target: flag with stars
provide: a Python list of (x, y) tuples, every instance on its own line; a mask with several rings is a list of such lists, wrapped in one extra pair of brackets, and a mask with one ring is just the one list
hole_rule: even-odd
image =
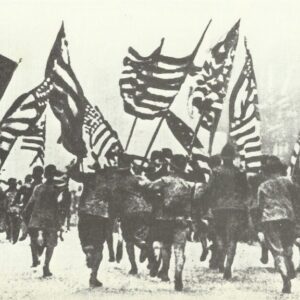
[(261, 165), (261, 147), (260, 124), (260, 116), (258, 106), (257, 86), (256, 81), (251, 54), (246, 44), (246, 40), (245, 39), (246, 57), (244, 65), (240, 75), (232, 91), (230, 98), (229, 111), (230, 135), (235, 142), (242, 161), (243, 161), (248, 174), (254, 174), (260, 171)]
[(37, 122), (40, 118), (45, 110), (49, 95), (53, 89), (53, 85), (50, 79), (47, 78), (38, 86), (29, 92), (23, 94), (17, 98), (8, 110), (4, 116), (0, 124), (0, 168), (2, 167), (7, 157), (15, 142), (19, 136), (25, 136), (31, 134), (31, 129), (35, 126)]
[(116, 131), (114, 131), (109, 123), (103, 116), (98, 107), (94, 107), (90, 105), (87, 105), (85, 110), (84, 121), (82, 129), (83, 131), (83, 139), (85, 142), (89, 155), (87, 155), (87, 161), (93, 157), (93, 160), (98, 162), (101, 167), (109, 166), (111, 162), (110, 159), (113, 153), (118, 153), (123, 152), (123, 148), (119, 139)]
[(174, 136), (182, 146), (186, 150), (188, 154), (192, 156), (202, 171), (206, 181), (208, 181), (210, 173), (210, 169), (208, 164), (209, 160), (208, 156), (204, 154), (203, 147), (200, 141), (196, 136), (194, 140), (194, 131), (184, 122), (173, 112), (170, 110), (166, 113), (166, 117), (165, 119), (170, 130)]
[(188, 104), (190, 116), (193, 117), (195, 112), (198, 116), (201, 115), (201, 126), (211, 133), (211, 145), (218, 124), (223, 106), (224, 99), (226, 95), (235, 55), (235, 51), (237, 46), (239, 33), (239, 27), (240, 21), (238, 21), (228, 33), (224, 39), (216, 44), (211, 50), (209, 59), (205, 61), (202, 67), (195, 67), (193, 71), (189, 74), (192, 76), (192, 85), (190, 89), (190, 94)]

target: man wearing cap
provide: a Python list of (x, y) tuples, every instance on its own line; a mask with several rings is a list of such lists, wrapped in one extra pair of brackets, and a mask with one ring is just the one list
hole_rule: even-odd
[(171, 162), (170, 174), (162, 177), (152, 182), (145, 178), (141, 179), (140, 184), (142, 186), (149, 191), (159, 192), (164, 196), (161, 200), (163, 204), (160, 219), (156, 219), (155, 224), (157, 231), (156, 237), (162, 244), (162, 252), (163, 266), (161, 270), (161, 279), (165, 281), (169, 280), (168, 273), (170, 261), (172, 244), (174, 248), (175, 258), (175, 290), (181, 291), (183, 287), (182, 278), (182, 273), (185, 261), (184, 251), (189, 229), (190, 228), (187, 220), (191, 217), (191, 202), (193, 195), (193, 188), (195, 184), (184, 179), (185, 175), (184, 172), (187, 163), (186, 158), (182, 155), (173, 155)]
[[(214, 169), (212, 175), (208, 192), (210, 196), (210, 206), (212, 211), (215, 233), (218, 265), (219, 271), (224, 273), (223, 275), (224, 279), (230, 279), (232, 275), (231, 268), (234, 258), (239, 234), (246, 224), (247, 218), (246, 208), (247, 192), (247, 179), (245, 174), (241, 172), (238, 168), (234, 166), (233, 162), (235, 155), (235, 150), (231, 144), (226, 144), (222, 150), (221, 155), (222, 161), (222, 165)], [(225, 269), (224, 267), (224, 263), (227, 256)]]
[(293, 244), (295, 240), (295, 212), (298, 213), (300, 209), (299, 204), (299, 186), (297, 186), (288, 178), (283, 176), (285, 172), (283, 165), (277, 157), (270, 157), (264, 169), (264, 174), (268, 179), (259, 186), (258, 191), (259, 210), (261, 215), (261, 222), (263, 230), (265, 242), (267, 247), (272, 253), (277, 269), (280, 273), (283, 281), (283, 286), (282, 293), (291, 293), (291, 282), (290, 280), (296, 277), (294, 266), (292, 261), (293, 249)]
[(134, 246), (140, 248), (148, 259), (151, 266), (153, 266), (154, 258), (152, 246), (146, 243), (149, 235), (150, 217), (152, 209), (151, 204), (147, 202), (145, 198), (144, 189), (139, 184), (139, 176), (136, 175), (133, 170), (132, 159), (135, 157), (125, 154), (119, 156), (118, 169), (111, 172), (109, 182), (113, 196), (110, 205), (110, 211), (116, 216), (120, 217), (123, 236), (126, 243), (126, 248), (131, 265), (131, 268), (128, 274), (137, 274), (138, 270), (135, 260), (135, 255)]
[(103, 255), (103, 245), (106, 239), (106, 232), (111, 225), (110, 224), (108, 205), (110, 195), (109, 191), (110, 191), (107, 181), (107, 168), (101, 169), (97, 162), (90, 168), (90, 172), (88, 173), (81, 172), (79, 162), (69, 168), (68, 175), (75, 181), (83, 183), (83, 191), (79, 202), (78, 211), (78, 231), (82, 249), (86, 256), (86, 261), (87, 267), (91, 269), (91, 272), (89, 282), (90, 287), (101, 287), (102, 283), (97, 279), (98, 271)]
[(53, 252), (57, 244), (57, 232), (59, 229), (58, 200), (57, 202), (58, 196), (61, 191), (55, 185), (54, 177), (61, 175), (54, 165), (48, 165), (45, 169), (44, 176), (46, 180), (45, 182), (35, 187), (32, 195), (27, 205), (33, 204), (33, 210), (28, 226), (32, 240), (32, 242), (36, 243), (46, 248), (44, 265), (43, 270), (43, 277), (52, 276), (49, 267)]
[[(28, 201), (22, 212), (22, 215), (23, 225), (27, 227), (27, 230), (30, 237), (30, 245), (32, 257), (32, 266), (33, 268), (39, 265), (40, 264), (39, 257), (43, 249), (42, 247), (37, 244), (36, 239), (36, 234), (35, 230), (28, 230), (28, 226), (33, 209), (33, 207), (34, 203), (29, 201)], [(33, 168), (32, 174), (32, 178), (33, 180), (30, 189), (28, 186), (26, 189), (26, 197), (30, 198), (35, 187), (41, 184), (43, 180), (44, 169), (40, 166), (37, 166)], [(21, 238), (23, 241), (23, 236)]]

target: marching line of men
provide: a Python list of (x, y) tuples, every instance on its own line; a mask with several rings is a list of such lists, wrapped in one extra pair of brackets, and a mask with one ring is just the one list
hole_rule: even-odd
[[(194, 237), (199, 237), (206, 252), (200, 259), (204, 260), (208, 252), (206, 237), (212, 240), (210, 267), (219, 269), (226, 281), (232, 277), (232, 267), (237, 245), (242, 233), (251, 225), (251, 229), (263, 233), (262, 246), (265, 254), (267, 249), (272, 253), (276, 266), (282, 277), (284, 293), (291, 293), (291, 279), (295, 278), (296, 274), (292, 261), (292, 248), (297, 236), (300, 202), (297, 183), (284, 176), (285, 168), (278, 158), (271, 156), (265, 159), (261, 174), (249, 178), (234, 165), (235, 151), (229, 143), (223, 149), (219, 159), (215, 157), (211, 160), (212, 175), (208, 183), (204, 183), (204, 176), (201, 170), (193, 160), (188, 161), (184, 155), (173, 154), (171, 150), (153, 151), (149, 163), (135, 164), (137, 157), (121, 153), (110, 153), (109, 159), (110, 167), (102, 168), (96, 163), (92, 166), (93, 172), (83, 173), (79, 161), (68, 166), (66, 176), (84, 185), (78, 206), (78, 230), (80, 242), (86, 258), (87, 267), (91, 269), (89, 283), (91, 287), (99, 287), (103, 285), (98, 279), (98, 271), (102, 260), (103, 244), (107, 241), (110, 261), (114, 261), (115, 257), (112, 244), (112, 234), (114, 221), (119, 219), (131, 267), (129, 274), (136, 274), (138, 270), (135, 257), (135, 245), (140, 249), (140, 262), (147, 260), (150, 276), (157, 276), (163, 281), (169, 281), (169, 270), (172, 246), (174, 250), (175, 262), (175, 290), (179, 291), (183, 289), (182, 275), (185, 262), (185, 250), (186, 242), (191, 239), (191, 231), (195, 232)], [(67, 197), (68, 193), (56, 184), (54, 178), (63, 174), (53, 165), (48, 165), (44, 170), (40, 167), (34, 168), (32, 177), (26, 176), (24, 185), (18, 190), (16, 180), (9, 180), (7, 191), (2, 195), (9, 203), (22, 202), (23, 236), (19, 239), (24, 240), (28, 232), (30, 236), (33, 268), (40, 263), (39, 258), (45, 249), (43, 277), (52, 276), (49, 266), (57, 240), (57, 233), (60, 229), (58, 199), (61, 192)], [(161, 245), (159, 258), (155, 256), (153, 244), (158, 241)], [(188, 162), (193, 168), (192, 172), (186, 172)], [(8, 216), (9, 222), (14, 222), (12, 211)]]

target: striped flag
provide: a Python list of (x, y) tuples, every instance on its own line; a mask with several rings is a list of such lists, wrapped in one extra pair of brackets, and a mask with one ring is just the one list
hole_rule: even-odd
[(294, 146), (294, 147), (290, 161), (290, 164), (287, 170), (287, 175), (292, 177), (294, 175), (296, 167), (297, 162), (299, 161), (300, 147), (300, 134), (299, 132), (298, 138)]
[(44, 164), (44, 153), (45, 149), (46, 127), (46, 115), (43, 119), (32, 128), (31, 129), (31, 134), (27, 136), (22, 138), (22, 142), (21, 147), (22, 150), (27, 150), (31, 151), (35, 153), (35, 155), (30, 165), (30, 167), (32, 166), (39, 161), (40, 161), (43, 166)]
[(101, 167), (109, 165), (108, 159), (108, 155), (114, 152), (123, 152), (123, 149), (117, 134), (112, 128), (110, 124), (105, 120), (102, 114), (98, 108), (87, 104), (85, 111), (84, 121), (83, 128), (83, 137), (86, 143), (88, 149), (94, 159), (99, 162)]
[(213, 139), (220, 117), (223, 106), (233, 65), (239, 34), (239, 27), (240, 21), (238, 21), (228, 33), (224, 39), (216, 44), (211, 50), (209, 59), (204, 63), (202, 67), (195, 67), (193, 71), (189, 74), (192, 76), (192, 84), (188, 104), (191, 117), (193, 117), (195, 110), (197, 115), (201, 115), (201, 126), (211, 133), (210, 148), (212, 144)]
[(261, 167), (261, 147), (260, 124), (260, 116), (258, 106), (258, 102), (257, 87), (252, 58), (249, 50), (246, 45), (246, 41), (245, 39), (246, 57), (244, 65), (236, 84), (233, 89), (230, 99), (229, 113), (230, 131), (230, 135), (235, 141), (242, 161), (245, 161), (246, 173), (256, 173), (260, 171)]
[(52, 78), (56, 89), (50, 94), (49, 103), (54, 114), (61, 124), (61, 136), (60, 140), (67, 151), (79, 157), (84, 157), (87, 151), (82, 136), (82, 128), (85, 109), (86, 105), (89, 103), (85, 97), (82, 89), (71, 66), (68, 45), (63, 24), (62, 24), (55, 41), (49, 56), (46, 67), (45, 76)]
[(0, 124), (0, 168), (2, 167), (10, 151), (18, 137), (31, 134), (31, 128), (33, 128), (38, 120), (39, 120), (45, 109), (48, 98), (50, 93), (53, 89), (53, 85), (50, 79), (48, 77), (44, 82), (29, 92), (19, 96), (8, 110), (2, 120)]
[(168, 111), (166, 115), (166, 121), (169, 128), (175, 137), (187, 152), (187, 153), (192, 155), (193, 159), (197, 163), (199, 168), (201, 169), (206, 180), (208, 182), (211, 171), (208, 163), (210, 158), (204, 153), (203, 146), (196, 136), (193, 142), (194, 135), (194, 131), (176, 115), (172, 111)]
[(142, 119), (153, 119), (162, 116), (171, 105), (181, 86), (185, 79), (191, 63), (194, 57), (194, 53), (186, 57), (180, 58), (169, 57), (161, 54), (162, 43), (150, 56), (146, 57), (140, 55), (137, 51), (130, 47), (128, 53), (123, 62), (124, 68), (122, 73), (122, 77), (119, 82), (121, 95), (124, 101), (124, 108), (126, 112)]
[(2, 98), (9, 83), (12, 77), (14, 72), (16, 69), (18, 65), (17, 63), (10, 59), (0, 54), (0, 99)]

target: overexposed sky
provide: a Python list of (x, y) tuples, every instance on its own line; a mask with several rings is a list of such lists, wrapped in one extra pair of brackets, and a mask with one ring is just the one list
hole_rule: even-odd
[[(139, 0), (110, 0), (102, 1), (50, 0), (0, 1), (0, 53), (16, 60), (22, 60), (0, 104), (0, 118), (4, 114), (14, 99), (22, 93), (31, 89), (42, 81), (48, 55), (63, 20), (69, 45), (72, 66), (90, 102), (98, 106), (105, 116), (120, 135), (121, 141), (125, 145), (133, 117), (124, 113), (118, 83), (122, 69), (122, 62), (129, 46), (132, 46), (143, 55), (149, 55), (158, 45), (161, 38), (165, 38), (162, 54), (181, 57), (190, 54), (198, 41), (209, 19), (213, 20), (195, 62), (200, 65), (208, 51), (233, 25), (241, 17), (240, 40), (230, 85), (234, 84), (244, 61), (243, 36), (247, 36), (249, 47), (252, 53), (258, 85), (259, 100), (261, 104), (275, 95), (282, 94), (291, 97), (300, 97), (300, 28), (299, 13), (300, 5), (295, 1), (256, 1), (242, 0), (238, 1), (190, 0), (153, 0), (149, 1)], [(59, 125), (49, 113), (48, 122), (48, 135), (46, 160), (63, 166), (69, 158), (63, 148), (55, 144), (59, 134)], [(133, 141), (129, 150), (138, 154), (143, 154), (150, 139), (156, 123), (139, 121)], [(8, 160), (6, 168), (12, 173), (27, 169), (29, 153), (16, 150)], [(164, 126), (153, 148), (170, 145), (175, 151), (181, 151), (179, 146)], [(177, 100), (182, 101), (183, 109), (187, 108), (184, 87)], [(227, 127), (223, 119), (220, 129)]]

